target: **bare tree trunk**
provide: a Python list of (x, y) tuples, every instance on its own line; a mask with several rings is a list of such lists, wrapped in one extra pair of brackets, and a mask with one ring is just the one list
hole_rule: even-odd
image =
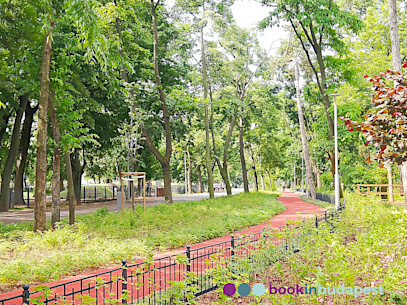
[(261, 183), (262, 189), (264, 192), (266, 189), (263, 173), (261, 172), (260, 172)]
[(389, 195), (388, 198), (390, 203), (392, 203), (394, 202), (393, 187), (393, 173), (392, 168), (390, 163), (388, 169), (387, 167), (388, 175), (388, 182), (389, 186), (388, 191)]
[(165, 202), (168, 203), (172, 203), (172, 199), (171, 180), (171, 173), (170, 164), (168, 163), (163, 163), (162, 165), (161, 163), (163, 173), (164, 183), (164, 190)]
[[(207, 71), (205, 50), (204, 37), (204, 22), (201, 22), (200, 32), (201, 46), (202, 71), (203, 79), (204, 94), (205, 106), (205, 116), (204, 120), (205, 128), (205, 159), (207, 171), (208, 181), (208, 186), (209, 196), (211, 199), (214, 198), (213, 175), (212, 171), (211, 152), (210, 142), (209, 121), (209, 113), (208, 90), (208, 86)], [(205, 12), (204, 2), (203, 3), (203, 16)]]
[(305, 126), (301, 102), (301, 97), (299, 81), (299, 70), (298, 63), (299, 62), (295, 61), (295, 72), (296, 86), (297, 104), (298, 114), (300, 126), (301, 135), (301, 139), (306, 170), (306, 174), (308, 182), (310, 189), (311, 197), (314, 201), (316, 199), (316, 195), (314, 181), (312, 174), (312, 171), (307, 141), (305, 130)]
[(189, 193), (191, 194), (193, 193), (192, 188), (192, 180), (191, 176), (192, 172), (192, 166), (190, 154), (189, 152), (189, 148), (187, 147), (188, 166), (188, 185)]
[(28, 101), (27, 106), (25, 112), (25, 117), (21, 133), (19, 149), (18, 155), (15, 168), (15, 204), (21, 205), (25, 204), (23, 196), (24, 185), (24, 175), (30, 141), (33, 122), (35, 112), (38, 110), (38, 106), (31, 108)]
[(270, 170), (267, 169), (266, 171), (268, 175), (269, 181), (270, 190), (273, 191), (272, 180), (272, 179), (271, 175)]
[[(402, 72), (401, 60), (400, 49), (400, 45), (398, 29), (397, 14), (397, 0), (388, 0), (389, 10), (389, 15), (390, 35), (392, 50), (392, 56), (393, 70), (397, 72)], [(400, 170), (401, 182), (402, 182), (405, 201), (407, 204), (407, 162), (401, 163)], [(388, 169), (389, 196), (389, 202), (391, 197), (394, 201), (393, 193), (393, 189), (392, 172), (391, 165)]]
[(10, 198), (10, 187), (11, 177), (16, 159), (18, 151), (19, 145), (19, 141), (22, 117), (26, 107), (28, 99), (28, 93), (27, 93), (19, 97), (20, 101), (19, 108), (17, 112), (12, 133), (11, 143), (7, 158), (5, 164), (1, 177), (1, 183), (0, 206), (0, 212), (3, 212), (9, 210)]
[(211, 124), (212, 128), (211, 129), (213, 145), (213, 149), (215, 157), (216, 162), (223, 180), (226, 186), (227, 195), (231, 195), (232, 193), (229, 179), (228, 170), (228, 163), (227, 161), (230, 142), (232, 135), (236, 119), (236, 116), (232, 116), (225, 142), (224, 147), (223, 156), (223, 160), (222, 164), (218, 156), (215, 141), (213, 123), (213, 109), (212, 107), (211, 116)]
[(73, 181), (74, 192), (77, 206), (82, 204), (81, 189), (82, 176), (86, 165), (86, 161), (83, 155), (83, 161), (82, 165), (80, 160), (79, 153), (79, 149), (75, 147), (73, 154), (72, 153), (70, 157), (71, 157), (70, 162), (72, 171)]
[(51, 59), (51, 36), (49, 32), (45, 37), (42, 57), (40, 81), (39, 111), (38, 116), (37, 139), (37, 154), (36, 173), (35, 196), (34, 225), (34, 232), (39, 231), (46, 231), (46, 216), (45, 212), (46, 204), (46, 183), (47, 161), (46, 144), (47, 146), (47, 112), (49, 96), (49, 74)]
[(3, 137), (5, 132), (6, 132), (8, 124), (8, 122), (13, 112), (9, 109), (5, 109), (7, 110), (1, 110), (4, 111), (8, 111), (1, 116), (0, 121), (0, 144), (1, 142)]
[(68, 184), (68, 188), (67, 195), (69, 203), (69, 224), (72, 225), (75, 223), (75, 198), (74, 185), (73, 178), (71, 160), (69, 151), (65, 151), (64, 154), (65, 163), (66, 167), (67, 178)]
[(202, 190), (202, 177), (201, 166), (200, 164), (197, 168), (198, 176), (198, 180), (199, 188), (198, 192), (200, 193), (204, 192)]
[(53, 106), (53, 97), (55, 96), (55, 92), (51, 91), (51, 95), (49, 99), (48, 107), (50, 115), (54, 142), (53, 157), (53, 163), (52, 186), (52, 202), (51, 225), (51, 229), (54, 230), (56, 223), (60, 222), (60, 166), (61, 160), (60, 137), (60, 132), (56, 116), (56, 112)]
[[(244, 153), (244, 149), (243, 130), (243, 120), (241, 117), (239, 120), (239, 149), (241, 165), (242, 169), (242, 173), (244, 188), (244, 192), (249, 192), (249, 188), (248, 181), (246, 163)], [(257, 178), (257, 174), (255, 171), (255, 178), (256, 176), (255, 182), (257, 192), (258, 190)], [(242, 110), (242, 116), (243, 114), (243, 108)]]
[(316, 178), (316, 184), (318, 189), (322, 187), (320, 177), (320, 172), (317, 166), (316, 162), (313, 162), (315, 176)]
[(259, 189), (258, 181), (258, 177), (256, 168), (255, 159), (253, 153), (252, 154), (251, 149), (249, 146), (248, 152), (249, 150), (249, 154), (252, 160), (252, 166), (254, 178), (255, 190), (258, 191)]

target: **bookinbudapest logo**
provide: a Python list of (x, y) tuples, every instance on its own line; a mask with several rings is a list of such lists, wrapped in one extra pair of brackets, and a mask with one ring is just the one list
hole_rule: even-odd
[[(317, 287), (307, 285), (303, 286), (297, 284), (295, 287), (275, 287), (269, 284), (269, 293), (272, 295), (278, 294), (282, 295), (286, 294), (295, 295), (293, 294), (300, 295), (300, 294), (307, 295), (313, 294), (316, 295), (323, 295), (327, 294), (332, 295), (338, 294), (339, 295), (352, 295), (356, 297), (361, 294), (370, 295), (384, 294), (382, 286), (376, 287), (362, 287), (364, 288), (358, 286), (350, 287), (343, 285), (336, 287), (324, 287), (320, 285)], [(243, 283), (239, 285), (237, 290), (240, 296), (248, 296), (252, 292), (256, 296), (262, 296), (266, 291), (266, 287), (260, 283), (254, 284), (252, 290), (249, 284)], [(229, 283), (223, 286), (223, 290), (224, 294), (228, 296), (233, 296), (236, 292), (236, 287), (233, 283)]]

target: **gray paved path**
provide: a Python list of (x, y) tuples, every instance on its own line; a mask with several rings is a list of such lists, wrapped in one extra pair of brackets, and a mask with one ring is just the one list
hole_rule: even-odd
[[(0, 222), (7, 224), (15, 223), (25, 221), (33, 221), (34, 217), (34, 209), (27, 209), (25, 210), (15, 210), (7, 212), (0, 212)], [(86, 203), (83, 205), (76, 207), (76, 214), (83, 214), (90, 213), (104, 206), (108, 208), (109, 211), (117, 211), (117, 202), (115, 199), (114, 201), (93, 203)], [(201, 194), (196, 194), (184, 195), (186, 194), (173, 195), (173, 201), (176, 202), (191, 201), (195, 201), (209, 198), (209, 193), (203, 193)], [(146, 197), (146, 207), (154, 206), (165, 202), (163, 197)], [(61, 206), (61, 218), (65, 218), (69, 216), (68, 206)], [(51, 208), (46, 208), (46, 215), (48, 221), (51, 217)], [(240, 188), (238, 189), (232, 189), (232, 194), (237, 194), (244, 191)], [(221, 193), (215, 193), (215, 197), (227, 196), (225, 192)], [(142, 199), (137, 199), (135, 204), (142, 205)], [(131, 201), (127, 201), (126, 205), (129, 209), (131, 206)]]

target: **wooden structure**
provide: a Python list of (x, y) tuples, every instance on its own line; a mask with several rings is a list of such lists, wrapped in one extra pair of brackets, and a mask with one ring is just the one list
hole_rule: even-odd
[(139, 181), (137, 180), (142, 179), (143, 183), (142, 187), (143, 191), (143, 210), (145, 213), (145, 203), (146, 195), (145, 191), (146, 181), (146, 173), (144, 172), (120, 172), (120, 181), (122, 193), (122, 214), (124, 211), (124, 189), (123, 180), (130, 181), (130, 188), (132, 205), (133, 213), (135, 210), (134, 185), (134, 181)]
[[(359, 194), (366, 195), (374, 194), (376, 195), (380, 195), (382, 199), (388, 199), (389, 197), (389, 185), (387, 184), (358, 184), (357, 187), (357, 191)], [(404, 195), (403, 191), (402, 186), (401, 184), (393, 184), (393, 195)]]

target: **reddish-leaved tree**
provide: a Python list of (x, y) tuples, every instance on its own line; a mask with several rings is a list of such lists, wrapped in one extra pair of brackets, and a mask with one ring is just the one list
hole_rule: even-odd
[[(400, 165), (407, 160), (407, 76), (399, 72), (395, 72), (388, 70), (375, 77), (365, 76), (366, 80), (372, 83), (372, 89), (374, 93), (372, 100), (373, 107), (364, 115), (365, 121), (361, 122), (353, 121), (347, 118), (341, 117), (349, 129), (349, 131), (362, 131), (366, 137), (366, 141), (365, 145), (372, 144), (376, 147), (376, 155), (370, 156), (366, 159), (369, 163), (378, 162), (381, 167), (394, 163)], [(407, 186), (403, 179), (403, 188), (406, 196)], [(407, 62), (404, 62), (403, 68), (407, 68)]]

